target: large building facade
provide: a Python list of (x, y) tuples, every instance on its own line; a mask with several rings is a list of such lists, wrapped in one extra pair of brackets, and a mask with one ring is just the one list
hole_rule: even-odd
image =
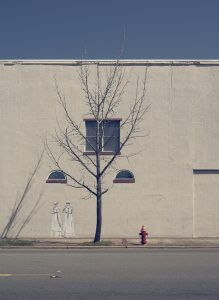
[[(190, 238), (195, 237), (219, 237), (219, 61), (151, 60), (125, 60), (120, 63), (129, 80), (121, 105), (115, 116), (119, 120), (125, 118), (136, 91), (136, 78), (142, 77), (147, 69), (146, 100), (150, 108), (141, 124), (144, 137), (138, 139), (123, 151), (117, 161), (115, 168), (110, 171), (105, 180), (106, 186), (110, 188), (103, 198), (103, 218), (102, 237), (107, 238), (119, 237), (137, 238), (140, 226), (144, 224), (152, 237)], [(90, 238), (94, 236), (96, 221), (96, 198), (83, 199), (86, 194), (83, 190), (69, 187), (64, 178), (63, 184), (55, 183), (56, 169), (45, 150), (45, 140), (53, 145), (54, 132), (63, 122), (63, 113), (58, 102), (56, 84), (65, 96), (70, 112), (85, 133), (85, 119), (87, 110), (78, 76), (78, 70), (82, 63), (93, 69), (98, 64), (102, 71), (112, 67), (114, 61), (66, 61), (24, 60), (20, 61), (2, 60), (0, 64), (0, 176), (1, 180), (0, 197), (0, 232), (7, 232), (7, 236), (16, 236), (29, 238), (64, 237)], [(134, 177), (127, 183), (115, 179), (120, 170), (127, 170)], [(40, 164), (31, 181), (31, 176), (43, 151), (44, 151)], [(137, 151), (139, 154), (127, 160), (126, 155)], [(77, 175), (77, 166), (66, 162)], [(67, 228), (68, 234), (63, 233)]]

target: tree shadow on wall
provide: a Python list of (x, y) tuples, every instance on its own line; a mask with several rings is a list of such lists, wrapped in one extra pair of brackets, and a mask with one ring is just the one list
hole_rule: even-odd
[[(20, 197), (16, 199), (11, 214), (7, 223), (3, 230), (2, 235), (1, 233), (1, 238), (7, 238), (8, 236), (18, 223), (18, 220), (22, 211), (26, 198), (32, 187), (34, 179), (41, 165), (41, 164), (43, 157), (44, 151), (42, 151), (40, 156), (35, 166), (34, 167), (33, 171), (29, 177), (22, 193)], [(22, 220), (18, 227), (17, 231), (15, 235), (15, 239), (16, 237), (17, 239), (21, 232), (30, 221), (37, 211), (39, 207), (39, 204), (43, 194), (43, 187), (33, 206), (26, 217)]]

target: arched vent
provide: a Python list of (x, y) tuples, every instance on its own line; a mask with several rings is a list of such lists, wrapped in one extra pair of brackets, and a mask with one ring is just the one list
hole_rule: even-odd
[(133, 173), (128, 170), (123, 170), (119, 171), (117, 175), (116, 176), (116, 177), (113, 182), (116, 183), (134, 183), (135, 181), (135, 179)]
[(62, 171), (58, 170), (51, 172), (46, 182), (47, 183), (67, 183), (67, 179), (65, 175)]

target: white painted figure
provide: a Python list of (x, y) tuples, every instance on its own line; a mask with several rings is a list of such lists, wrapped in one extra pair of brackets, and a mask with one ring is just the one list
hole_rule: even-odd
[(50, 232), (51, 237), (61, 238), (61, 230), (62, 229), (61, 220), (60, 209), (58, 205), (58, 202), (54, 202), (54, 205), (52, 211), (51, 229), (51, 234)]
[(63, 229), (62, 233), (63, 237), (70, 238), (75, 236), (75, 233), (73, 219), (73, 210), (71, 206), (69, 201), (67, 201), (65, 206), (63, 210)]

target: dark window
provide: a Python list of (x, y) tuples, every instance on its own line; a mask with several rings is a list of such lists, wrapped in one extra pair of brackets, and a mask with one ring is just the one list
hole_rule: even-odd
[(135, 179), (133, 173), (127, 170), (121, 170), (116, 176), (116, 177), (113, 182), (116, 183), (134, 183), (135, 181)]
[(96, 146), (97, 126), (97, 122), (94, 120), (90, 121), (86, 121), (86, 151), (94, 151), (96, 150)]
[[(106, 120), (102, 122), (99, 130), (101, 147), (103, 153), (115, 153), (119, 151), (120, 143), (120, 119), (115, 119), (117, 120)], [(97, 140), (97, 122), (94, 120), (85, 120), (86, 132), (86, 152), (93, 152), (96, 150)]]
[(107, 151), (116, 152), (119, 150), (120, 144), (120, 121), (114, 121), (108, 120), (110, 121), (105, 121), (103, 125), (103, 151)]
[(67, 183), (67, 179), (65, 175), (62, 171), (55, 171), (51, 172), (46, 182), (47, 183)]

